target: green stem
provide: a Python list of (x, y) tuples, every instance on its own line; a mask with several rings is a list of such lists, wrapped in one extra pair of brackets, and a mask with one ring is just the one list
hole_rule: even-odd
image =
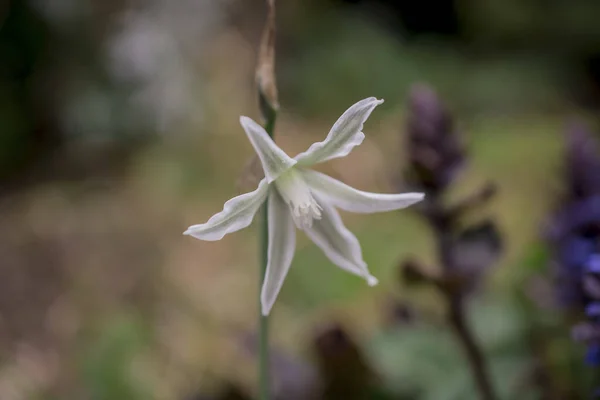
[[(260, 282), (259, 295), (259, 353), (259, 400), (269, 400), (270, 396), (270, 381), (268, 336), (269, 338), (268, 326), (268, 317), (262, 315), (261, 309), (260, 294), (266, 272), (268, 257), (268, 202), (264, 203), (262, 215), (262, 223), (260, 240), (261, 258), (261, 264), (259, 282)], [(269, 136), (274, 137), (274, 128), (276, 117), (276, 111), (270, 112), (264, 126)]]

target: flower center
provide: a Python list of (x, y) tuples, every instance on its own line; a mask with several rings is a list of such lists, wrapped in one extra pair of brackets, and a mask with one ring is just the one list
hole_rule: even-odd
[(321, 213), (322, 209), (314, 198), (309, 187), (302, 177), (294, 168), (291, 168), (276, 179), (275, 184), (278, 191), (289, 207), (294, 221), (297, 227), (301, 229), (310, 228), (314, 219), (321, 219)]

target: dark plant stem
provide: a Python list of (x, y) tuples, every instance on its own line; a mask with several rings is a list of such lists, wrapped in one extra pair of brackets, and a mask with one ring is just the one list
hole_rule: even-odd
[(466, 318), (462, 301), (454, 296), (448, 297), (449, 309), (448, 321), (461, 345), (467, 359), (479, 393), (482, 400), (495, 400), (496, 398), (489, 376), (487, 365), (484, 357), (477, 343), (474, 335), (469, 328)]
[[(270, 377), (269, 354), (269, 325), (268, 316), (264, 316), (261, 311), (260, 290), (259, 291), (258, 301), (259, 319), (259, 400), (268, 400), (270, 397)], [(269, 238), (268, 225), (268, 202), (265, 202), (263, 208), (260, 247), (261, 245), (261, 264), (259, 280), (260, 284), (259, 289), (263, 285), (268, 259), (268, 242)], [(274, 136), (274, 129), (276, 117), (276, 113), (274, 110), (267, 114), (267, 118), (265, 122), (265, 129), (271, 138)]]
[(532, 351), (532, 355), (534, 359), (534, 367), (532, 373), (533, 383), (538, 387), (540, 394), (540, 400), (557, 400), (566, 398), (576, 400), (580, 398), (574, 391), (569, 388), (560, 387), (553, 379), (549, 369), (550, 369), (548, 358), (546, 354), (547, 340), (545, 335), (533, 326), (528, 328), (527, 337), (527, 341)]
[[(493, 389), (486, 360), (473, 332), (468, 323), (464, 306), (461, 287), (455, 287), (451, 279), (442, 279), (438, 286), (446, 300), (448, 308), (448, 322), (462, 347), (466, 357), (481, 400), (493, 400), (497, 398)], [(458, 271), (452, 256), (454, 243), (452, 234), (456, 220), (460, 214), (455, 210), (446, 210), (436, 195), (431, 197), (429, 221), (435, 231), (440, 261), (442, 265), (445, 277), (449, 277), (452, 271)]]
[[(430, 226), (435, 238), (440, 269), (439, 274), (433, 274), (420, 267), (418, 262), (411, 260), (403, 264), (403, 278), (414, 283), (428, 283), (436, 286), (447, 304), (447, 323), (458, 339), (467, 359), (480, 400), (495, 400), (497, 397), (492, 386), (487, 361), (474, 333), (468, 323), (466, 303), (467, 297), (480, 278), (481, 273), (490, 265), (489, 259), (497, 255), (501, 247), (500, 235), (491, 221), (465, 227), (459, 223), (463, 216), (487, 204), (497, 190), (491, 181), (453, 205), (445, 205), (444, 197), (464, 165), (467, 157), (463, 141), (456, 129), (452, 116), (433, 90), (426, 86), (419, 85), (412, 88), (409, 100), (410, 111), (407, 122), (408, 134), (407, 146), (410, 162), (405, 174), (409, 185), (426, 192), (426, 199), (421, 205), (421, 211)], [(472, 237), (484, 234), (489, 257), (480, 258), (482, 265), (474, 265), (475, 257), (463, 257), (470, 246), (479, 240), (477, 246), (481, 245), (481, 240)]]

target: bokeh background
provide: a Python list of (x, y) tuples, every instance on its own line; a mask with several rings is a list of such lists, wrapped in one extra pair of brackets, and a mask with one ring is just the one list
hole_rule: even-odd
[[(256, 394), (256, 331), (259, 260), (256, 225), (216, 242), (201, 242), (181, 234), (189, 225), (204, 222), (232, 196), (252, 190), (257, 181), (249, 164), (254, 153), (237, 119), (243, 114), (260, 120), (254, 77), (258, 45), (267, 10), (263, 0), (1, 0), (0, 9), (0, 399), (15, 399), (250, 399)], [(593, 371), (583, 366), (584, 346), (571, 340), (570, 325), (579, 318), (558, 305), (560, 287), (543, 230), (567, 191), (565, 132), (573, 119), (585, 121), (593, 137), (600, 97), (600, 3), (594, 0), (326, 0), (278, 2), (277, 71), (281, 108), (276, 130), (277, 142), (292, 155), (323, 138), (342, 111), (365, 96), (386, 99), (365, 124), (366, 141), (348, 157), (327, 163), (322, 170), (360, 189), (381, 192), (409, 190), (410, 93), (426, 85), (435, 91), (455, 122), (452, 130), (464, 144), (464, 165), (443, 194), (450, 204), (491, 181), (498, 191), (494, 198), (468, 215), (469, 222), (493, 221), (476, 259), (486, 275), (465, 296), (467, 318), (485, 355), (499, 399), (586, 399), (593, 388)], [(434, 288), (405, 278), (405, 260), (416, 259), (434, 274), (440, 270), (434, 233), (417, 208), (376, 215), (342, 215), (361, 242), (366, 262), (381, 284), (374, 288), (334, 267), (315, 245), (300, 234), (295, 261), (271, 316), (275, 392), (280, 399), (478, 399), (474, 383), (460, 346), (445, 320), (445, 301)]]

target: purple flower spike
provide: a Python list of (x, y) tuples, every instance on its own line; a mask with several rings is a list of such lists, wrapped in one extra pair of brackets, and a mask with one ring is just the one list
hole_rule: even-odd
[[(578, 311), (584, 310), (587, 318), (576, 325), (572, 330), (573, 339), (586, 345), (587, 349), (584, 363), (596, 368), (600, 367), (600, 191), (600, 154), (593, 132), (589, 131), (585, 125), (577, 123), (571, 125), (566, 131), (565, 184), (566, 189), (562, 203), (554, 215), (546, 231), (546, 236), (552, 248), (554, 261), (559, 269), (557, 274), (558, 280), (557, 292), (564, 305)], [(597, 398), (598, 390), (593, 397)]]
[(591, 255), (587, 262), (585, 266), (587, 272), (591, 273), (600, 274), (600, 254), (595, 254)]
[(406, 174), (406, 178), (409, 184), (431, 194), (443, 191), (457, 176), (464, 164), (466, 155), (462, 141), (454, 126), (453, 118), (438, 97), (435, 91), (426, 85), (415, 85), (411, 90), (409, 98), (409, 107), (410, 111), (407, 123), (407, 145), (409, 164)]
[(595, 366), (595, 367), (600, 366), (600, 345), (595, 344), (590, 346), (589, 347), (586, 353), (585, 361), (588, 365)]
[(585, 311), (586, 315), (591, 318), (596, 318), (600, 317), (600, 302), (593, 302), (586, 306)]

